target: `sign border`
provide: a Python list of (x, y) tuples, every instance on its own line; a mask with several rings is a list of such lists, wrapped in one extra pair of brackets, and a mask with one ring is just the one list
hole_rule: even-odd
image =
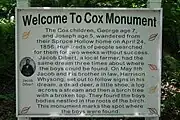
[[(160, 37), (160, 44), (161, 42), (160, 49), (160, 53), (159, 51), (160, 57), (159, 61), (160, 73), (161, 73), (162, 73), (162, 33), (163, 13), (163, 9), (161, 8), (87, 8), (81, 7), (83, 8), (76, 7), (72, 8), (68, 7), (31, 7), (16, 7), (15, 10), (15, 55), (15, 62), (16, 68), (15, 66), (16, 74), (16, 117), (46, 117), (44, 118), (51, 117), (56, 117), (69, 118), (76, 117), (74, 118), (81, 117), (93, 117), (102, 118), (106, 117), (110, 118), (125, 117), (159, 117), (160, 115), (161, 96), (161, 89), (159, 89), (158, 94), (159, 96), (158, 101), (159, 107), (158, 111), (159, 115), (152, 114), (154, 115), (142, 114), (143, 113), (137, 114), (134, 113), (130, 114), (114, 114), (116, 115), (110, 114), (111, 115), (104, 114), (100, 114), (86, 115), (82, 114), (78, 115), (73, 115), (66, 114), (68, 115), (52, 114), (31, 114), (23, 115), (18, 113), (19, 103), (19, 88), (18, 86), (19, 82), (19, 78), (18, 73), (19, 75), (18, 65), (19, 65), (18, 61), (19, 57), (18, 48), (18, 13), (19, 15), (18, 11), (21, 10), (59, 10), (103, 10), (101, 11), (106, 10), (123, 11), (159, 11), (160, 17)], [(161, 74), (160, 74), (160, 84), (161, 82)], [(161, 88), (161, 83), (160, 85), (157, 87)]]

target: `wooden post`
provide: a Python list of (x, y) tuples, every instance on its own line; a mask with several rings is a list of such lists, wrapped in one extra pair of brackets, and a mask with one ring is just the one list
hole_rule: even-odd
[(159, 120), (159, 117), (146, 117), (145, 120)]
[(17, 0), (17, 7), (29, 7), (30, 6), (30, 2), (29, 1), (31, 0)]
[(161, 8), (161, 1), (163, 0), (148, 0), (147, 5), (148, 8)]
[(18, 120), (31, 120), (31, 118), (22, 117), (18, 117)]
[[(30, 6), (30, 2), (29, 1), (31, 0), (17, 0), (17, 7), (29, 7)], [(31, 120), (31, 118), (27, 117), (18, 117), (18, 120)]]
[[(163, 0), (148, 0), (147, 5), (148, 8), (161, 8), (161, 1)], [(159, 120), (159, 117), (146, 117), (145, 120)]]

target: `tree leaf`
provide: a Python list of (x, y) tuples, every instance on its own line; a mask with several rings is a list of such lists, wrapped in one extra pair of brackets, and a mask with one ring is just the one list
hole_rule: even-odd
[(157, 40), (156, 39), (158, 35), (158, 33), (154, 33), (156, 34), (152, 34), (150, 35), (148, 40), (151, 41)]
[(31, 107), (30, 105), (29, 107), (25, 107), (21, 110), (21, 114), (27, 114)]
[(147, 108), (151, 114), (155, 114), (158, 115), (158, 110), (157, 112), (156, 108)]

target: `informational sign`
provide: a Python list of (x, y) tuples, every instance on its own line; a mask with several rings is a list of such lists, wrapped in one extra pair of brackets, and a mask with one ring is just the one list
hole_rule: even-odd
[(127, 117), (156, 117), (160, 115), (161, 64), (161, 57), (162, 13), (161, 9), (136, 9), (102, 8), (63, 8), (59, 9), (53, 8), (18, 8), (16, 11), (16, 57), (17, 89), (17, 116), (36, 117), (34, 116), (49, 117)]

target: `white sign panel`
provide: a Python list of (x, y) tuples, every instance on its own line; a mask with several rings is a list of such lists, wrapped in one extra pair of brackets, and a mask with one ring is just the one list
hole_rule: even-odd
[(112, 8), (108, 9), (92, 8), (69, 8), (59, 9), (27, 8), (25, 9), (17, 8), (16, 41), (16, 61), (17, 83), (17, 116), (36, 117), (34, 116), (51, 117), (78, 117), (82, 116), (87, 117), (122, 117), (126, 116), (133, 117), (156, 117), (160, 115), (161, 61), (161, 45), (162, 13), (161, 9), (122, 9)]

